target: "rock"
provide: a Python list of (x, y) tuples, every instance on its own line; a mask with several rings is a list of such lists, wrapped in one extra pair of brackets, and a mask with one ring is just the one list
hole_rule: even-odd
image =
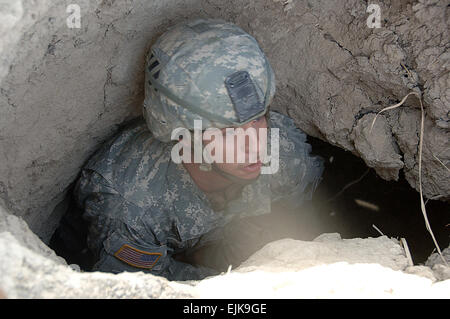
[(188, 285), (182, 285), (168, 281), (164, 278), (146, 274), (142, 272), (134, 273), (123, 273), (118, 275), (96, 272), (88, 273), (79, 271), (78, 265), (69, 265), (49, 248), (30, 230), (25, 222), (19, 218), (8, 213), (0, 205), (0, 255), (2, 256), (0, 264), (0, 291), (8, 298), (155, 298), (191, 298), (196, 296), (195, 291)]
[[(447, 156), (450, 156), (450, 139), (449, 133), (435, 126), (430, 118), (425, 117), (424, 124), (423, 149), (422, 158), (422, 175), (423, 173), (422, 185), (425, 197), (442, 196), (442, 200), (450, 197), (450, 182), (448, 169), (442, 163), (448, 162)], [(393, 126), (392, 133), (395, 137), (399, 148), (403, 151), (404, 173), (407, 180), (415, 189), (419, 189), (417, 153), (419, 140), (420, 122), (420, 110), (414, 109), (405, 109), (399, 113), (395, 126)], [(425, 171), (435, 172), (428, 175)]]
[(122, 273), (117, 275), (97, 272), (89, 273), (79, 273), (64, 265), (60, 264), (49, 258), (44, 257), (24, 246), (8, 232), (0, 232), (0, 251), (2, 258), (0, 265), (0, 287), (8, 298), (34, 298), (78, 298), (86, 299), (121, 298), (133, 299), (138, 298), (196, 298), (196, 292), (189, 286), (170, 282), (163, 278), (143, 273)]
[(442, 264), (437, 264), (432, 267), (433, 275), (438, 279), (436, 280), (444, 281), (444, 280), (446, 281), (450, 279), (450, 267)]
[(405, 273), (412, 274), (424, 277), (429, 279), (433, 282), (435, 282), (437, 280), (433, 272), (429, 267), (423, 266), (410, 266), (405, 269)]
[[(45, 245), (39, 238), (39, 237), (32, 232), (25, 221), (19, 217), (13, 215), (6, 212), (6, 210), (0, 206), (0, 234), (4, 234), (6, 233), (13, 237), (21, 246), (60, 265), (67, 265), (63, 258), (56, 255), (54, 251)], [(6, 244), (3, 248), (9, 250), (10, 248)]]
[(77, 272), (81, 272), (80, 266), (76, 264), (70, 264), (69, 267), (73, 270)]
[[(431, 268), (433, 271), (435, 277), (439, 280), (446, 280), (450, 279), (450, 247), (448, 247), (443, 250), (442, 249), (442, 257), (438, 254), (439, 253), (434, 253), (429, 256), (425, 264), (426, 266)], [(442, 258), (443, 257), (447, 263), (446, 265), (442, 259)]]
[(316, 237), (313, 241), (316, 242), (329, 242), (329, 241), (333, 242), (334, 241), (338, 241), (342, 239), (340, 234), (338, 233), (325, 233)]
[(395, 142), (387, 122), (384, 116), (378, 116), (372, 128), (372, 124), (376, 114), (368, 114), (359, 120), (353, 130), (351, 135), (354, 141), (355, 148), (359, 155), (369, 167), (373, 167), (378, 174), (386, 180), (398, 180), (400, 168), (401, 170), (404, 165), (401, 159), (402, 157), (399, 153), (398, 147), (396, 147)]
[(355, 263), (376, 263), (394, 270), (402, 270), (406, 268), (408, 262), (403, 250), (397, 242), (385, 236), (362, 239), (358, 238), (352, 239), (340, 239), (339, 234), (327, 234), (320, 236), (311, 242), (289, 239), (285, 239), (268, 244), (262, 249), (253, 255), (246, 261), (239, 266), (239, 271), (244, 271), (249, 267), (252, 269), (256, 267), (260, 270), (267, 271), (277, 271), (278, 269), (296, 271), (314, 266), (339, 262)]
[[(318, 298), (448, 298), (448, 292), (450, 288), (450, 280), (433, 283), (436, 279), (430, 274), (431, 270), (423, 265), (420, 275), (404, 273), (407, 262), (398, 243), (384, 236), (378, 238), (356, 239), (340, 239), (335, 234), (331, 236), (327, 234), (312, 242), (305, 242), (288, 239), (281, 240), (268, 244), (231, 273), (203, 280), (196, 285), (200, 296), (204, 298), (249, 298)], [(428, 272), (429, 278), (423, 276), (424, 272)]]
[(444, 264), (444, 262), (442, 259), (442, 258), (443, 257), (447, 263), (450, 263), (450, 246), (440, 251), (442, 252), (442, 257), (441, 257), (437, 252), (430, 255), (427, 260), (425, 264), (426, 266), (431, 267), (432, 267), (438, 264)]

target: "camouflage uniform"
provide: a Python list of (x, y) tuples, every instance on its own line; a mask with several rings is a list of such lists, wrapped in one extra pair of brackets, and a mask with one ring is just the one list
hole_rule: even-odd
[[(90, 223), (88, 243), (99, 259), (93, 270), (110, 272), (137, 271), (141, 270), (173, 280), (201, 279), (209, 275), (217, 274), (218, 270), (189, 264), (178, 261), (173, 258), (175, 254), (199, 248), (211, 242), (223, 240), (234, 243), (232, 238), (227, 238), (226, 226), (237, 227), (232, 221), (248, 216), (271, 213), (271, 204), (282, 199), (285, 204), (289, 202), (291, 207), (297, 207), (310, 198), (321, 178), (323, 167), (323, 159), (310, 154), (311, 147), (306, 141), (306, 135), (298, 129), (290, 118), (275, 112), (270, 113), (271, 126), (280, 128), (280, 168), (276, 174), (260, 175), (255, 182), (244, 187), (241, 196), (231, 201), (223, 211), (214, 211), (204, 193), (198, 188), (182, 165), (173, 163), (169, 155), (174, 143), (163, 143), (153, 137), (145, 123), (141, 120), (122, 132), (97, 152), (84, 168), (75, 192), (78, 204), (84, 209), (84, 216)], [(147, 268), (136, 268), (114, 256), (126, 244), (135, 249), (160, 256), (155, 263)]]
[[(246, 242), (262, 243), (265, 230), (251, 221), (253, 217), (270, 213), (272, 204), (281, 200), (294, 208), (311, 196), (321, 178), (323, 163), (321, 159), (310, 155), (311, 146), (306, 143), (306, 135), (296, 128), (292, 120), (278, 113), (270, 113), (269, 125), (280, 129), (279, 170), (276, 174), (261, 175), (250, 184), (233, 187), (238, 191), (219, 205), (198, 188), (182, 164), (175, 164), (171, 159), (172, 146), (171, 133), (177, 126), (193, 130), (195, 120), (202, 120), (203, 128), (239, 127), (263, 115), (268, 115), (268, 109), (275, 92), (275, 78), (269, 63), (255, 40), (240, 28), (224, 21), (199, 19), (174, 26), (156, 41), (149, 54), (146, 67), (145, 98), (143, 112), (144, 118), (122, 132), (94, 155), (83, 169), (75, 190), (76, 201), (89, 225), (88, 245), (98, 260), (93, 270), (113, 272), (142, 270), (174, 280), (199, 279), (215, 274), (231, 263), (235, 265), (247, 257), (250, 251), (240, 250)], [(192, 257), (206, 251), (199, 261)], [(235, 182), (232, 175), (229, 180)]]

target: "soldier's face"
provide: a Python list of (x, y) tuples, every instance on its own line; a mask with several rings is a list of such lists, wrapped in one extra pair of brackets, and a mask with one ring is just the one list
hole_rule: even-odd
[[(265, 115), (244, 125), (239, 128), (229, 129), (221, 129), (223, 138), (223, 142), (216, 147), (222, 147), (224, 160), (223, 163), (216, 163), (217, 167), (223, 171), (232, 175), (245, 179), (253, 179), (259, 176), (261, 172), (262, 163), (259, 155), (265, 153), (267, 146), (267, 121)], [(208, 141), (203, 141), (205, 145), (209, 144), (212, 140)]]

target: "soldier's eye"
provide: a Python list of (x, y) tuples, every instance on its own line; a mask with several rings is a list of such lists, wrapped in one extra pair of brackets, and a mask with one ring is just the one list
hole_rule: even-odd
[(255, 123), (257, 123), (263, 120), (264, 116), (262, 116), (258, 118), (253, 120), (252, 122)]

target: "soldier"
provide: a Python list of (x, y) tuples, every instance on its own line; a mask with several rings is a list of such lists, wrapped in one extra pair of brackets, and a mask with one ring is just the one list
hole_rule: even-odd
[[(270, 213), (273, 204), (280, 201), (294, 209), (310, 199), (320, 180), (323, 170), (323, 159), (310, 155), (311, 147), (306, 141), (306, 135), (295, 126), (292, 119), (268, 109), (275, 92), (275, 78), (268, 61), (254, 38), (235, 25), (220, 20), (200, 19), (176, 25), (160, 37), (150, 50), (146, 66), (145, 99), (143, 109), (144, 118), (132, 124), (103, 146), (86, 164), (75, 187), (75, 199), (89, 225), (87, 243), (97, 259), (93, 270), (118, 273), (124, 271), (142, 271), (174, 280), (196, 280), (225, 271), (230, 264), (236, 266), (272, 238), (268, 229), (258, 224), (258, 216)], [(170, 154), (177, 140), (172, 140), (172, 131), (179, 127), (194, 130), (194, 120), (201, 120), (203, 130), (214, 127), (226, 134), (226, 128), (279, 128), (279, 170), (273, 174), (262, 174), (263, 162), (249, 163), (247, 153), (245, 163), (175, 163)]]

